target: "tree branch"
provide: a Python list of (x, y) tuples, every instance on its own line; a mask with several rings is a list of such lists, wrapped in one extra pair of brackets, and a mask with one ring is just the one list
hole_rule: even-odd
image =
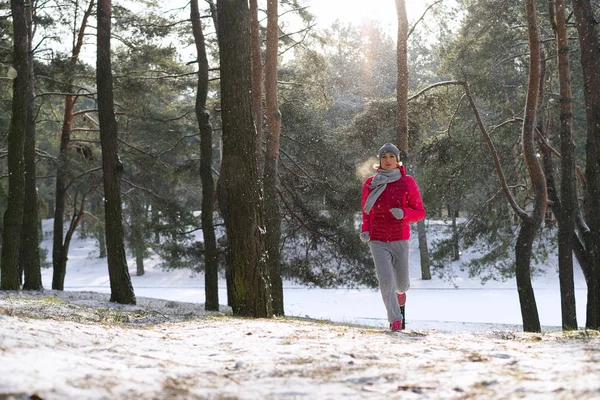
[(410, 30), (407, 35), (407, 39), (412, 34), (416, 27), (419, 23), (424, 17), (425, 15), (431, 8), (439, 3), (440, 3), (444, 0), (438, 0), (438, 1), (434, 3), (427, 7), (427, 8), (423, 13), (419, 19), (418, 19)]

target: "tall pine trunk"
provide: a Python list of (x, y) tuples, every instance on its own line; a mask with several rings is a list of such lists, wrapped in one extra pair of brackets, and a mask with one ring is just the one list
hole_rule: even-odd
[[(55, 204), (53, 234), (53, 250), (52, 254), (53, 270), (52, 290), (63, 290), (66, 271), (66, 267), (69, 249), (69, 243), (64, 243), (64, 225), (65, 203), (67, 192), (68, 168), (67, 164), (68, 150), (71, 135), (72, 123), (74, 118), (73, 113), (76, 97), (70, 94), (74, 92), (73, 84), (74, 78), (70, 71), (66, 84), (63, 90), (66, 94), (65, 99), (64, 109), (56, 177)], [(78, 31), (73, 33), (73, 46), (70, 61), (71, 67), (75, 67), (79, 59), (80, 52), (83, 45), (83, 39), (88, 19), (93, 10), (94, 0), (90, 0)]]
[(418, 237), (420, 257), (421, 263), (421, 280), (431, 280), (431, 266), (428, 247), (426, 231), (425, 226), (425, 222), (426, 221), (422, 220), (417, 222)]
[(571, 129), (572, 121), (571, 78), (568, 39), (565, 6), (565, 0), (555, 0), (556, 42), (557, 42), (559, 86), (560, 94), (560, 136), (561, 158), (561, 210), (559, 218), (559, 231), (558, 235), (559, 247), (558, 255), (562, 318), (562, 326), (563, 330), (577, 329), (576, 306), (574, 292), (573, 261), (573, 236), (575, 228), (575, 212), (577, 207), (575, 193), (575, 174), (574, 143)]
[(35, 148), (36, 135), (35, 98), (35, 83), (33, 67), (33, 49), (32, 45), (33, 37), (32, 19), (33, 7), (29, 7), (27, 11), (28, 35), (28, 64), (29, 69), (28, 94), (28, 109), (26, 137), (24, 143), (25, 181), (25, 197), (21, 248), (24, 272), (24, 280), (23, 289), (30, 290), (43, 290), (41, 274), (39, 243), (39, 228), (38, 201), (36, 179)]
[(533, 242), (537, 232), (541, 226), (545, 213), (547, 201), (547, 188), (542, 168), (536, 157), (535, 142), (534, 138), (539, 91), (541, 68), (541, 54), (536, 12), (533, 0), (526, 0), (525, 4), (529, 41), (530, 57), (528, 87), (522, 131), (522, 145), (525, 162), (533, 189), (534, 197), (533, 209), (530, 215), (521, 219), (521, 226), (516, 245), (516, 277), (524, 330), (530, 332), (541, 332), (541, 327), (531, 280), (531, 257)]
[(136, 300), (129, 274), (125, 251), (120, 189), (120, 183), (123, 167), (118, 155), (117, 124), (114, 111), (111, 60), (110, 38), (111, 30), (111, 0), (98, 0), (97, 55), (97, 74), (98, 106), (100, 129), (105, 206), (105, 224), (108, 265), (111, 293), (110, 301), (125, 304), (135, 304)]
[(28, 88), (30, 76), (28, 50), (28, 32), (25, 1), (21, 0), (11, 0), (11, 10), (13, 22), (14, 39), (14, 47), (13, 65), (18, 74), (13, 82), (13, 94), (11, 123), (8, 138), (8, 201), (3, 223), (3, 233), (1, 260), (1, 273), (0, 290), (20, 290), (20, 283), (19, 264), (22, 226), (23, 220), (23, 206), (25, 193), (24, 164), (24, 143), (28, 117)]
[(256, 158), (256, 132), (254, 124), (251, 91), (252, 87), (249, 24), (249, 13), (247, 0), (219, 0), (217, 4), (218, 20), (218, 37), (220, 54), (223, 137), (223, 156), (220, 178), (225, 198), (226, 210), (224, 217), (231, 260), (232, 286), (232, 307), (234, 315), (256, 317), (272, 317), (272, 303), (269, 289), (270, 285), (265, 259), (264, 238), (264, 225)]
[(586, 162), (585, 177), (586, 181), (584, 207), (585, 220), (587, 224), (582, 231), (586, 248), (587, 267), (584, 271), (588, 288), (586, 327), (592, 329), (600, 329), (600, 211), (600, 157), (600, 41), (598, 24), (590, 0), (573, 0), (573, 5), (577, 29), (579, 35), (580, 57), (584, 81), (584, 98), (586, 106), (587, 137), (586, 150)]
[(398, 147), (400, 151), (400, 161), (406, 163), (408, 156), (409, 147), (408, 142), (408, 112), (407, 108), (408, 100), (408, 60), (407, 51), (408, 29), (408, 21), (405, 0), (396, 0), (396, 5), (398, 25), (397, 44), (397, 111), (398, 135)]
[(204, 35), (202, 29), (198, 5), (198, 0), (191, 0), (191, 19), (198, 58), (198, 80), (195, 110), (200, 132), (200, 144), (201, 150), (200, 173), (202, 188), (201, 223), (204, 241), (205, 281), (205, 309), (211, 311), (219, 311), (218, 284), (218, 257), (215, 232), (213, 219), (215, 186), (212, 174), (212, 127), (210, 123), (210, 115), (206, 107), (208, 91), (208, 63)]
[(256, 147), (258, 171), (261, 171), (263, 155), (262, 149), (263, 135), (262, 87), (263, 77), (263, 70), (261, 54), (261, 49), (260, 26), (258, 16), (258, 0), (250, 0), (250, 23), (251, 45), (252, 67), (252, 90), (254, 117), (257, 133), (257, 138)]
[(282, 119), (278, 104), (278, 90), (277, 86), (278, 76), (278, 0), (268, 0), (267, 11), (268, 16), (265, 70), (265, 84), (266, 108), (268, 131), (263, 183), (266, 215), (265, 219), (266, 231), (266, 238), (267, 260), (272, 287), (273, 311), (276, 316), (284, 316), (284, 304), (283, 287), (281, 273), (281, 256), (280, 251), (281, 227), (281, 217), (278, 198), (278, 166), (280, 142), (280, 135)]

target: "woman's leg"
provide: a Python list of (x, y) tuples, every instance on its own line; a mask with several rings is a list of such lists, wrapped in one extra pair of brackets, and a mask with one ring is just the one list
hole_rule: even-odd
[(395, 278), (395, 274), (393, 264), (393, 253), (389, 243), (376, 241), (368, 241), (371, 251), (375, 266), (381, 294), (387, 313), (388, 320), (391, 324), (396, 321), (402, 321), (402, 315), (398, 303), (396, 294), (397, 286)]
[(406, 293), (410, 287), (409, 266), (409, 240), (402, 240), (389, 243), (392, 255), (393, 275), (394, 275), (395, 287), (397, 293)]

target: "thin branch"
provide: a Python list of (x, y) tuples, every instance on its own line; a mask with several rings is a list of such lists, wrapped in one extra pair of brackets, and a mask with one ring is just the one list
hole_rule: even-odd
[(306, 27), (295, 32), (289, 33), (284, 33), (283, 35), (279, 36), (279, 40), (282, 40), (295, 34), (301, 33), (311, 29), (317, 24), (313, 24), (311, 25)]
[(316, 24), (314, 24), (307, 28), (307, 29), (304, 34), (304, 35), (301, 39), (282, 51), (278, 53), (278, 56), (280, 56), (287, 52), (289, 50), (303, 43), (307, 36), (310, 31), (310, 29), (309, 28), (311, 28)]
[(455, 110), (448, 123), (448, 126), (446, 130), (448, 137), (452, 138), (451, 133), (450, 134), (452, 124), (456, 117), (456, 116), (462, 105), (463, 98), (467, 95), (463, 94), (459, 100), (458, 104)]
[(486, 141), (487, 142), (502, 189), (509, 203), (517, 215), (521, 218), (525, 220), (530, 218), (529, 214), (524, 211), (516, 202), (510, 191), (505, 178), (495, 146), (483, 124), (478, 110), (470, 93), (469, 85), (464, 82), (463, 86), (472, 109), (478, 126)]
[(286, 157), (290, 159), (295, 166), (305, 174), (305, 176), (314, 182), (316, 180), (301, 166), (286, 152), (282, 149), (280, 147), (280, 152), (283, 153)]
[(84, 211), (84, 215), (89, 217), (98, 223), (99, 223), (103, 225), (105, 224), (104, 221), (100, 220), (98, 217), (87, 211)]
[(462, 81), (443, 81), (431, 85), (423, 89), (417, 93), (413, 95), (407, 99), (407, 103), (419, 97), (428, 91), (438, 87), (456, 85), (461, 86), (465, 86), (466, 82)]
[(94, 99), (97, 94), (98, 93), (92, 92), (90, 92), (86, 94), (77, 94), (65, 92), (43, 92), (45, 93), (36, 94), (35, 97), (36, 98), (47, 96), (73, 96), (77, 97), (81, 96), (84, 97), (88, 97)]
[(92, 174), (93, 173), (102, 170), (102, 168), (101, 166), (86, 171), (78, 175), (71, 180), (66, 186), (64, 190), (64, 192), (67, 192), (70, 187), (71, 186), (78, 180), (82, 177), (88, 174)]
[(177, 140), (173, 146), (171, 148), (164, 150), (156, 155), (158, 156), (156, 157), (161, 157), (162, 155), (175, 149), (176, 146), (182, 141), (188, 138), (200, 136), (200, 133), (196, 133), (198, 134), (195, 134), (183, 136)]
[(440, 3), (444, 0), (438, 0), (438, 1), (432, 4), (425, 10), (421, 16), (415, 23), (408, 33), (407, 38), (412, 34), (416, 27), (419, 23), (423, 19), (425, 15), (431, 8), (439, 3)]
[(167, 168), (169, 169), (172, 168), (168, 163), (163, 160), (162, 160), (155, 155), (147, 152), (136, 147), (119, 138), (117, 138), (118, 141), (123, 144), (149, 157), (154, 158), (155, 158)]
[[(57, 160), (57, 157), (51, 155), (45, 151), (37, 148), (35, 150), (37, 156), (43, 158), (47, 158), (52, 160), (55, 161)], [(0, 157), (1, 159), (1, 154)]]
[(148, 193), (161, 200), (166, 201), (166, 199), (155, 193), (149, 189), (139, 186), (135, 184), (124, 178), (121, 178), (122, 181), (126, 183), (130, 186), (136, 189), (138, 189)]
[(137, 76), (137, 77), (129, 75), (119, 75), (115, 76), (116, 79), (123, 78), (128, 78), (134, 80), (156, 80), (169, 79), (178, 78), (197, 75), (197, 72), (188, 72), (190, 73), (174, 74), (158, 76), (152, 77), (154, 76)]

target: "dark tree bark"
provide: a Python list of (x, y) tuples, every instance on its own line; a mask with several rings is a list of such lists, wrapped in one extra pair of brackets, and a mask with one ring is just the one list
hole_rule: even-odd
[(204, 240), (205, 280), (205, 310), (219, 311), (218, 284), (218, 256), (213, 218), (215, 186), (212, 174), (212, 127), (210, 123), (210, 115), (206, 107), (209, 77), (208, 73), (209, 67), (206, 52), (205, 41), (201, 24), (198, 4), (198, 0), (191, 0), (191, 17), (192, 25), (198, 57), (198, 80), (195, 110), (199, 126), (201, 154), (200, 167), (200, 173), (202, 189), (201, 223)]
[(397, 47), (397, 101), (398, 143), (398, 147), (400, 151), (400, 161), (406, 164), (409, 149), (408, 146), (408, 112), (407, 108), (408, 100), (408, 63), (407, 50), (408, 28), (408, 20), (406, 10), (406, 5), (405, 0), (396, 0), (396, 5), (398, 24)]
[(452, 221), (452, 260), (455, 261), (459, 260), (460, 256), (458, 231), (457, 220), (459, 214), (458, 209), (448, 205), (447, 207), (449, 215)]
[(24, 143), (28, 117), (28, 88), (30, 77), (30, 71), (28, 63), (28, 31), (25, 0), (11, 0), (11, 10), (13, 22), (14, 40), (13, 50), (14, 48), (13, 67), (18, 73), (13, 82), (12, 116), (8, 138), (8, 167), (9, 177), (8, 202), (4, 216), (1, 261), (1, 271), (0, 290), (20, 290), (20, 283), (19, 264), (25, 190), (24, 165)]
[(522, 143), (525, 162), (531, 180), (534, 196), (532, 213), (521, 219), (521, 226), (516, 245), (516, 278), (523, 320), (523, 330), (530, 332), (541, 332), (541, 327), (531, 280), (531, 260), (532, 246), (537, 232), (543, 221), (547, 203), (547, 189), (543, 171), (536, 157), (535, 142), (535, 125), (539, 91), (541, 67), (541, 60), (539, 36), (534, 0), (526, 0), (525, 4), (529, 41), (530, 56), (528, 88), (522, 132)]
[(595, 18), (590, 0), (573, 0), (573, 5), (579, 39), (581, 63), (584, 81), (584, 98), (586, 106), (587, 137), (585, 178), (586, 182), (584, 198), (584, 214), (587, 225), (583, 223), (579, 224), (586, 248), (587, 267), (584, 271), (588, 288), (586, 327), (590, 329), (600, 329), (600, 211), (600, 157), (600, 42), (598, 22)]
[(269, 290), (270, 284), (265, 261), (263, 212), (260, 200), (260, 187), (257, 173), (256, 146), (256, 132), (254, 124), (251, 91), (252, 86), (249, 23), (249, 13), (247, 0), (219, 0), (217, 4), (219, 26), (218, 35), (220, 54), (223, 137), (223, 157), (220, 177), (227, 205), (224, 217), (231, 259), (233, 310), (234, 315), (257, 317), (272, 317), (272, 304)]
[(425, 222), (426, 221), (422, 220), (416, 223), (417, 224), (420, 258), (421, 262), (421, 280), (431, 280), (431, 273), (429, 253), (425, 226)]
[(281, 256), (280, 251), (281, 227), (281, 216), (277, 189), (278, 183), (278, 166), (282, 117), (278, 105), (278, 90), (277, 86), (278, 74), (278, 37), (279, 33), (278, 20), (278, 0), (268, 0), (267, 7), (268, 18), (267, 31), (265, 72), (265, 83), (266, 109), (268, 129), (267, 144), (263, 181), (266, 215), (265, 219), (266, 225), (266, 238), (267, 260), (272, 287), (273, 309), (274, 314), (278, 316), (284, 316), (284, 304), (283, 287), (281, 273)]
[(35, 100), (35, 83), (33, 67), (33, 51), (32, 46), (33, 36), (32, 19), (33, 7), (28, 7), (27, 11), (28, 37), (28, 65), (29, 69), (27, 127), (24, 145), (25, 179), (25, 197), (21, 248), (24, 272), (24, 280), (23, 289), (30, 290), (43, 290), (40, 265), (38, 201), (36, 179), (35, 148), (36, 133)]
[(261, 56), (261, 49), (260, 26), (258, 16), (258, 0), (250, 0), (250, 22), (251, 44), (252, 66), (252, 88), (253, 106), (255, 122), (257, 133), (257, 146), (256, 146), (258, 170), (261, 171), (262, 160), (263, 156), (262, 148), (263, 136), (263, 106), (262, 101), (263, 95), (262, 91), (263, 75), (263, 68)]
[[(55, 196), (54, 224), (53, 229), (53, 251), (52, 255), (53, 269), (53, 274), (52, 289), (57, 290), (63, 290), (70, 243), (64, 241), (65, 236), (64, 227), (65, 201), (67, 193), (68, 180), (67, 153), (69, 147), (73, 118), (73, 111), (76, 100), (76, 96), (68, 95), (65, 98), (63, 117), (63, 122), (59, 150)], [(94, 0), (90, 0), (88, 7), (82, 19), (82, 22), (76, 34), (70, 60), (71, 66), (75, 66), (79, 59), (80, 52), (83, 45), (83, 39), (88, 19), (93, 10), (94, 4)], [(73, 93), (74, 76), (70, 75), (63, 91), (68, 94)]]
[(141, 200), (135, 195), (130, 202), (131, 208), (131, 242), (136, 261), (136, 276), (142, 276), (145, 274), (144, 263), (144, 258), (146, 251), (146, 242), (144, 236), (146, 221), (145, 209), (141, 203)]
[(559, 217), (559, 231), (558, 235), (559, 247), (559, 277), (561, 297), (562, 323), (562, 330), (577, 329), (576, 306), (574, 292), (573, 261), (573, 236), (575, 229), (575, 214), (577, 205), (575, 194), (575, 172), (574, 143), (571, 129), (572, 119), (571, 78), (568, 39), (565, 9), (566, 5), (564, 0), (555, 0), (556, 40), (557, 44), (560, 99), (560, 136), (561, 158), (561, 211)]
[(98, 106), (102, 155), (102, 163), (104, 188), (105, 224), (108, 266), (111, 289), (110, 301), (125, 304), (135, 304), (136, 300), (132, 285), (125, 254), (120, 188), (120, 183), (123, 167), (118, 155), (117, 124), (114, 111), (110, 44), (112, 4), (110, 0), (99, 0), (98, 4), (97, 53), (97, 74)]

